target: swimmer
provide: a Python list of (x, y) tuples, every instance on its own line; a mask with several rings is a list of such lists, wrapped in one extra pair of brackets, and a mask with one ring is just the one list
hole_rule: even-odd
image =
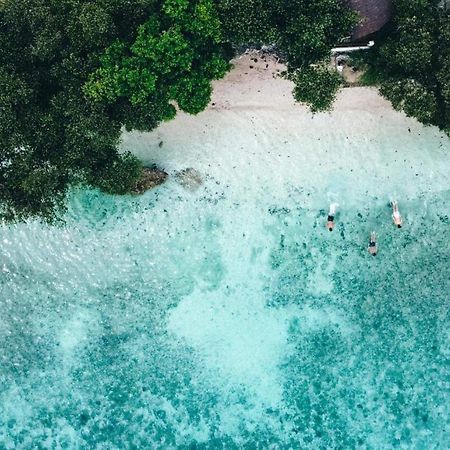
[(373, 256), (376, 256), (377, 252), (376, 233), (373, 231), (372, 231), (369, 242), (368, 249), (369, 253)]
[(398, 204), (396, 200), (395, 200), (391, 203), (393, 211), (392, 217), (394, 222), (398, 229), (402, 227), (402, 219), (400, 214), (398, 210)]
[(327, 223), (326, 225), (330, 232), (333, 230), (334, 226), (334, 220), (336, 212), (336, 209), (338, 205), (335, 203), (331, 203), (330, 206), (328, 215), (327, 219)]

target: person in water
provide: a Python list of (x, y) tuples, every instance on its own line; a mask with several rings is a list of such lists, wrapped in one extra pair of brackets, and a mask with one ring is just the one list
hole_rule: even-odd
[(326, 225), (330, 232), (333, 230), (335, 224), (334, 221), (335, 216), (336, 212), (336, 209), (338, 205), (335, 203), (331, 203), (330, 206), (328, 215), (327, 220), (327, 225)]
[(369, 253), (373, 256), (376, 256), (377, 252), (376, 233), (373, 231), (372, 231), (369, 242), (368, 249)]
[(394, 223), (397, 227), (397, 228), (401, 228), (402, 226), (402, 219), (398, 209), (398, 204), (396, 200), (392, 201), (392, 206), (393, 212), (392, 216)]

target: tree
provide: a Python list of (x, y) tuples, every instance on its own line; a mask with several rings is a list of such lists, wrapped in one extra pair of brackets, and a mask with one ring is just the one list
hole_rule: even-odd
[(278, 18), (277, 22), (280, 32), (278, 41), (280, 49), (287, 56), (288, 76), (295, 82), (294, 95), (296, 100), (306, 103), (313, 113), (330, 109), (336, 97), (337, 92), (342, 83), (341, 75), (327, 67), (331, 47), (349, 33), (358, 20), (355, 13), (347, 8), (339, 0), (294, 0), (289, 2), (279, 1), (276, 13)]
[(407, 79), (391, 80), (382, 82), (380, 88), (380, 92), (390, 100), (394, 108), (398, 110), (402, 110), (409, 116), (417, 118), (421, 122), (425, 124), (433, 124), (437, 111), (437, 100), (433, 91), (427, 88), (414, 79), (409, 78)]
[(281, 52), (286, 55), (289, 69), (303, 68), (328, 58), (330, 53), (330, 48), (348, 34), (357, 22), (357, 17), (356, 13), (347, 8), (341, 0), (276, 0), (273, 19), (278, 31), (278, 38), (277, 43)]
[[(134, 42), (129, 43), (118, 40), (108, 47), (101, 59), (101, 67), (90, 76), (84, 92), (93, 100), (101, 104), (112, 105), (116, 111), (125, 100), (130, 110), (138, 107), (138, 111), (149, 107), (155, 114), (156, 122), (173, 118), (176, 112), (174, 102), (183, 110), (196, 115), (208, 105), (211, 95), (211, 80), (221, 78), (230, 67), (224, 49), (221, 27), (213, 2), (209, 0), (164, 0), (161, 12), (152, 14), (147, 21), (138, 28), (137, 36)], [(142, 120), (135, 120), (135, 114), (128, 115), (128, 108), (124, 113), (123, 119), (128, 128), (142, 129)], [(143, 127), (147, 130), (153, 128), (153, 123)]]
[(330, 48), (348, 34), (357, 22), (357, 15), (346, 7), (343, 1), (337, 0), (252, 0), (245, 1), (234, 0), (217, 0), (225, 34), (236, 44), (275, 44), (278, 52), (287, 61), (288, 77), (296, 83), (294, 94), (295, 98), (310, 105), (313, 112), (327, 109), (331, 106), (340, 83), (340, 77), (324, 69), (330, 54)]
[[(8, 0), (0, 3), (0, 218), (7, 220), (22, 220), (36, 216), (50, 221), (55, 219), (64, 208), (64, 200), (69, 186), (79, 183), (99, 188), (110, 193), (124, 193), (133, 190), (142, 167), (135, 157), (117, 151), (122, 127), (150, 130), (174, 115), (173, 99), (184, 110), (195, 113), (205, 107), (211, 91), (209, 80), (222, 76), (228, 66), (221, 52), (220, 24), (210, 1), (161, 0)], [(116, 74), (108, 64), (124, 64)], [(151, 70), (146, 66), (150, 59), (154, 63)], [(151, 26), (158, 27), (159, 32), (154, 34)]]
[(274, 21), (274, 6), (277, 0), (273, 2), (266, 0), (216, 0), (221, 22), (223, 26), (223, 31), (227, 40), (237, 46), (245, 46), (257, 44), (272, 44), (276, 42), (278, 36), (277, 27)]
[(313, 113), (328, 110), (334, 101), (338, 90), (342, 83), (342, 79), (339, 73), (323, 64), (311, 66), (304, 69), (299, 69), (294, 72), (293, 79), (295, 83), (294, 94), (295, 99), (300, 102), (306, 103), (310, 108)]
[(372, 60), (368, 62), (371, 70), (375, 73), (380, 86), (380, 91), (386, 98), (390, 100), (395, 108), (403, 111), (409, 116), (417, 118), (421, 123), (437, 125), (450, 134), (450, 11), (443, 7), (443, 3), (436, 0), (395, 0), (394, 5), (394, 16), (390, 30), (378, 46)]

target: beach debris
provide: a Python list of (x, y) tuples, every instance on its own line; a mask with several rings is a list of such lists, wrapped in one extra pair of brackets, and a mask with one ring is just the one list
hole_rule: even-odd
[(175, 175), (177, 182), (187, 190), (194, 191), (198, 189), (203, 183), (203, 178), (201, 174), (195, 169), (190, 167), (177, 172)]
[(160, 149), (163, 145), (163, 141), (161, 140), (158, 145)]
[(134, 194), (141, 194), (165, 182), (168, 176), (168, 175), (165, 171), (153, 166), (154, 167), (146, 167), (144, 168), (141, 176), (132, 192)]

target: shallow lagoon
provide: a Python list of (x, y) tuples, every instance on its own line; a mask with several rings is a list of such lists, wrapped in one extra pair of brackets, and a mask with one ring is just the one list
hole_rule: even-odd
[[(3, 231), (2, 316), (1, 337), (2, 429), (6, 448), (53, 448), (58, 444), (72, 448), (166, 448), (195, 445), (201, 448), (270, 447), (353, 447), (366, 444), (368, 448), (438, 448), (448, 441), (446, 385), (448, 378), (448, 295), (450, 275), (448, 232), (448, 192), (427, 200), (427, 210), (401, 231), (391, 227), (387, 205), (368, 214), (354, 210), (340, 215), (337, 229), (329, 236), (323, 226), (323, 213), (297, 207), (292, 197), (285, 204), (253, 211), (249, 206), (235, 205), (236, 219), (222, 214), (226, 199), (205, 193), (194, 201), (184, 198), (172, 185), (136, 201), (114, 200), (94, 192), (74, 194), (67, 229), (51, 229), (35, 225)], [(363, 229), (375, 218), (386, 221), (379, 232), (382, 237), (380, 254), (374, 259), (365, 254)], [(403, 204), (405, 210), (423, 208), (423, 200)]]
[[(50, 227), (35, 223), (1, 228), (0, 369), (0, 447), (9, 449), (48, 448), (205, 448), (374, 448), (444, 448), (450, 437), (446, 423), (448, 416), (449, 299), (450, 283), (450, 187), (447, 177), (450, 158), (450, 143), (434, 129), (423, 129), (399, 116), (397, 123), (380, 123), (381, 135), (353, 135), (349, 145), (347, 129), (316, 135), (326, 117), (315, 118), (309, 133), (291, 132), (283, 151), (274, 152), (275, 131), (259, 130), (239, 161), (224, 144), (203, 154), (194, 149), (195, 129), (185, 145), (195, 150), (171, 156), (180, 166), (167, 167), (170, 171), (191, 165), (201, 172), (205, 183), (196, 191), (186, 190), (172, 177), (167, 184), (138, 198), (112, 198), (93, 191), (78, 191), (71, 194), (65, 227)], [(163, 137), (168, 157), (179, 144), (168, 123), (155, 137), (153, 160), (162, 154), (156, 142)], [(389, 192), (397, 196), (406, 225), (399, 231), (391, 224)], [(329, 200), (340, 202), (336, 231), (329, 233), (324, 227)], [(368, 235), (373, 228), (378, 231), (380, 250), (375, 259), (366, 252)], [(364, 147), (371, 160), (343, 159), (349, 147)], [(333, 164), (318, 169), (318, 162), (325, 161), (328, 151)], [(378, 174), (370, 170), (373, 161), (381, 167)]]

